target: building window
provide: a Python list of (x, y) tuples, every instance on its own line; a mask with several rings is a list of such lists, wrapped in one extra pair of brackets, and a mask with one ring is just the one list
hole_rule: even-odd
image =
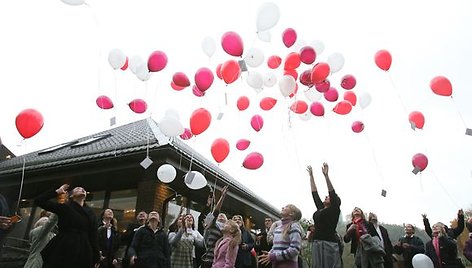
[(131, 223), (135, 223), (136, 212), (135, 208), (136, 208), (137, 193), (137, 189), (130, 189), (128, 190), (114, 191), (110, 193), (110, 198), (108, 204), (108, 208), (112, 209), (114, 213), (114, 217), (116, 218), (118, 226), (118, 231), (123, 232), (125, 231), (127, 226)]

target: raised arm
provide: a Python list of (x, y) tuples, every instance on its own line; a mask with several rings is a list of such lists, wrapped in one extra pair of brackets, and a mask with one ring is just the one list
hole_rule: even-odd
[(316, 184), (314, 180), (314, 177), (312, 167), (311, 165), (308, 165), (306, 169), (309, 175), (310, 181), (311, 191), (313, 192), (317, 192), (317, 189)]
[(464, 213), (462, 209), (459, 209), (457, 216), (457, 227), (452, 229), (452, 233), (453, 239), (457, 239), (458, 236), (463, 232), (465, 225)]
[(228, 190), (228, 185), (227, 185), (223, 187), (221, 195), (215, 207), (215, 211), (220, 211), (224, 200)]
[(328, 190), (329, 191), (333, 191), (334, 189), (334, 188), (330, 180), (329, 175), (329, 167), (327, 163), (325, 162), (324, 161), (322, 168), (322, 172), (325, 178)]
[(46, 210), (54, 213), (59, 214), (63, 211), (64, 205), (59, 203), (48, 200), (60, 194), (67, 194), (67, 190), (70, 186), (67, 184), (65, 184), (60, 187), (54, 191), (52, 190), (44, 193), (39, 196), (34, 200), (34, 204)]
[(423, 220), (425, 231), (428, 235), (431, 239), (432, 237), (432, 230), (428, 219), (426, 214), (422, 214)]

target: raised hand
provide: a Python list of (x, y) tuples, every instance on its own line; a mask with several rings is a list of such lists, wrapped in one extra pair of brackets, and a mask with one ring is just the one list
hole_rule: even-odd
[(329, 168), (328, 164), (325, 162), (324, 161), (322, 168), (322, 172), (326, 178), (327, 175), (328, 177)]
[(56, 193), (59, 194), (63, 194), (67, 193), (67, 191), (69, 187), (69, 185), (68, 184), (64, 184), (61, 186), (57, 189), (56, 188)]
[(311, 165), (308, 165), (306, 168), (307, 171), (310, 176), (313, 176), (313, 170)]

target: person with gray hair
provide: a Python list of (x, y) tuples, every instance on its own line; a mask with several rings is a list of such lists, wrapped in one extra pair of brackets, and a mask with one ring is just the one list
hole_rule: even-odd
[(43, 260), (41, 254), (42, 250), (55, 235), (53, 232), (53, 230), (56, 225), (58, 221), (57, 215), (53, 213), (50, 213), (49, 216), (42, 217), (35, 223), (33, 228), (29, 234), (30, 248), (30, 252), (27, 260), (23, 268), (41, 268), (43, 265)]
[(394, 249), (395, 253), (403, 255), (404, 261), (404, 266), (407, 268), (413, 268), (412, 261), (414, 255), (425, 252), (424, 243), (419, 237), (415, 235), (415, 227), (411, 224), (405, 224), (404, 227), (405, 235), (399, 239), (395, 245), (394, 244)]

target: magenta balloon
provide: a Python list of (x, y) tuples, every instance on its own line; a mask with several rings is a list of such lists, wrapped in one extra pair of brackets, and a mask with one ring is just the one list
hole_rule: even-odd
[(189, 79), (185, 73), (181, 72), (176, 72), (173, 76), (172, 80), (174, 83), (176, 85), (180, 87), (185, 87), (183, 88), (190, 86), (190, 82)]
[(414, 155), (412, 159), (412, 164), (415, 169), (419, 169), (419, 171), (422, 171), (427, 167), (428, 163), (428, 159), (425, 155), (421, 153), (418, 153)]
[(329, 90), (330, 86), (330, 81), (327, 79), (325, 79), (325, 80), (315, 84), (315, 87), (318, 92), (323, 93)]
[(310, 88), (314, 85), (313, 84), (311, 80), (311, 70), (305, 70), (300, 76), (299, 78), (300, 82), (301, 83), (306, 86)]
[(156, 72), (160, 71), (166, 67), (167, 63), (167, 57), (165, 53), (161, 51), (156, 51), (152, 52), (148, 59), (148, 70), (151, 72)]
[(110, 109), (114, 107), (112, 100), (107, 96), (103, 95), (101, 96), (100, 96), (96, 99), (96, 103), (99, 108), (104, 109)]
[(324, 96), (327, 101), (333, 102), (338, 100), (339, 94), (336, 88), (332, 87), (331, 87), (327, 90), (329, 91), (324, 92)]
[(184, 134), (183, 132), (180, 136), (181, 139), (186, 140), (187, 140), (193, 137), (193, 135), (190, 129), (189, 128), (185, 128), (184, 130)]
[(283, 31), (282, 38), (284, 45), (288, 48), (289, 48), (296, 42), (297, 38), (297, 34), (295, 30), (291, 28), (287, 28), (284, 32)]
[(353, 122), (351, 127), (353, 132), (358, 133), (362, 132), (364, 128), (364, 126), (363, 122), (359, 121), (354, 121), (356, 122)]
[(131, 110), (136, 113), (140, 114), (145, 112), (147, 109), (147, 103), (142, 99), (134, 99), (128, 104)]
[(236, 144), (236, 148), (241, 151), (246, 150), (249, 146), (251, 142), (249, 140), (245, 139), (242, 139), (238, 140)]
[(198, 69), (195, 75), (195, 83), (198, 88), (200, 91), (205, 92), (212, 84), (214, 80), (214, 76), (212, 72), (209, 68), (203, 67), (199, 69)]
[(323, 104), (320, 102), (316, 102), (318, 101), (314, 102), (310, 105), (310, 111), (313, 115), (318, 116), (323, 116), (324, 114), (325, 113)]
[(251, 125), (254, 130), (258, 132), (259, 131), (262, 129), (263, 125), (263, 120), (262, 116), (258, 115), (254, 115), (251, 119)]
[(195, 96), (199, 97), (203, 97), (205, 94), (205, 92), (202, 92), (195, 84), (192, 88), (192, 92)]
[(257, 152), (253, 152), (249, 154), (248, 154), (244, 160), (243, 163), (243, 167), (245, 167), (247, 169), (254, 170), (259, 168), (263, 165), (264, 161), (264, 159), (263, 155)]
[(347, 90), (353, 89), (355, 87), (356, 83), (356, 78), (352, 75), (348, 75), (350, 74), (343, 76), (341, 83), (341, 87)]
[(312, 64), (316, 59), (316, 51), (310, 46), (305, 46), (300, 49), (300, 61), (306, 64)]
[(230, 32), (227, 32), (222, 36), (221, 43), (222, 46), (224, 51), (230, 55), (238, 57), (242, 56), (244, 48), (242, 39), (241, 38), (236, 32), (228, 31)]

